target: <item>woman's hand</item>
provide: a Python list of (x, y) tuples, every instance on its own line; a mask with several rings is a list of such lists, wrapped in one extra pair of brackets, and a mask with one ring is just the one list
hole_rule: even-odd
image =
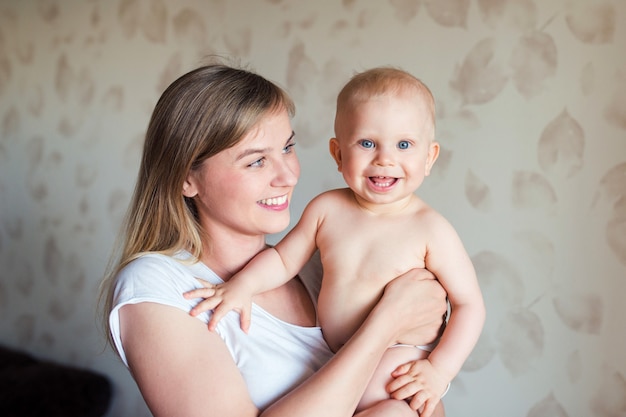
[(383, 296), (373, 311), (373, 314), (380, 314), (384, 320), (386, 316), (388, 324), (398, 325), (393, 343), (402, 343), (407, 340), (415, 341), (420, 341), (420, 345), (426, 345), (432, 342), (440, 335), (447, 310), (446, 292), (436, 279), (432, 273), (425, 269), (413, 269), (392, 281), (386, 286)]

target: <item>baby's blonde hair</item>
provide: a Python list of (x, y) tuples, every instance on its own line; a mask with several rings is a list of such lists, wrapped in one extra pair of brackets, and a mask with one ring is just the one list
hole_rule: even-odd
[(338, 119), (345, 111), (350, 109), (355, 103), (367, 100), (377, 96), (414, 93), (417, 99), (423, 100), (426, 104), (432, 124), (434, 133), (435, 117), (435, 102), (434, 97), (431, 91), (421, 80), (404, 70), (392, 67), (376, 67), (354, 75), (342, 89), (338, 95), (336, 105), (335, 130), (337, 130), (337, 123)]

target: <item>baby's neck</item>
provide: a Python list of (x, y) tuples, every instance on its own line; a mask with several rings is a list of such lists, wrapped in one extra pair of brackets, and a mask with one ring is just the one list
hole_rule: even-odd
[(377, 203), (365, 200), (353, 192), (355, 204), (357, 206), (361, 209), (376, 216), (387, 216), (402, 215), (408, 212), (416, 211), (421, 201), (418, 197), (413, 194), (399, 200), (387, 203)]

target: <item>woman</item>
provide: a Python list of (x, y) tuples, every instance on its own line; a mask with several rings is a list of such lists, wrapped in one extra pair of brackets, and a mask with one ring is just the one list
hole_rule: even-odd
[[(185, 300), (182, 293), (203, 286), (196, 278), (204, 279), (206, 287), (227, 280), (266, 246), (265, 235), (282, 231), (289, 225), (289, 202), (300, 171), (290, 119), (294, 112), (293, 103), (283, 90), (257, 74), (223, 65), (209, 65), (185, 74), (168, 87), (156, 105), (148, 128), (138, 180), (127, 219), (120, 259), (102, 283), (111, 342), (135, 379), (150, 410), (156, 416), (323, 416), (351, 417), (369, 379), (386, 348), (410, 331), (426, 344), (436, 338), (446, 306), (444, 292), (426, 270), (415, 270), (393, 281), (362, 327), (336, 355), (332, 356), (316, 324), (315, 301), (321, 275), (314, 264), (283, 286), (254, 298), (253, 325), (248, 335), (241, 331), (236, 313), (225, 316), (215, 332), (207, 331), (208, 312), (196, 318), (188, 314), (198, 300)], [(362, 412), (358, 416), (416, 416), (405, 402), (390, 399)]]

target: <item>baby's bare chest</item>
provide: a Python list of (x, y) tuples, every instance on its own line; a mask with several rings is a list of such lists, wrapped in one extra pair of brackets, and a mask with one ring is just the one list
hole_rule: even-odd
[(324, 279), (358, 280), (362, 284), (384, 285), (392, 279), (414, 268), (423, 268), (427, 247), (427, 229), (417, 220), (397, 219), (370, 221), (364, 221), (358, 218), (350, 218), (343, 221), (327, 222), (320, 229), (318, 235), (318, 244), (324, 266)]

